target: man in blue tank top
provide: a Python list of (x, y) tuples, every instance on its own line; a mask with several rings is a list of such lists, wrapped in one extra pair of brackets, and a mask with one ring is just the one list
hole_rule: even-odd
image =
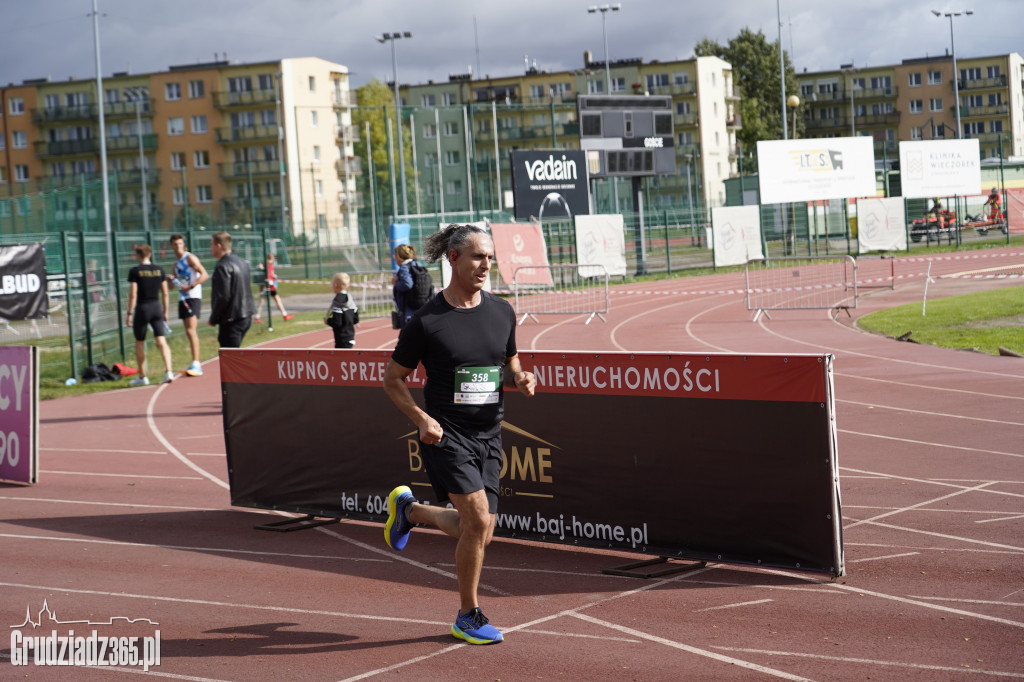
[(201, 312), (202, 283), (208, 279), (208, 274), (198, 257), (186, 250), (184, 236), (180, 234), (173, 234), (169, 240), (176, 257), (172, 274), (167, 277), (178, 290), (179, 297), (178, 306), (178, 316), (182, 322), (192, 350), (192, 362), (185, 372), (188, 376), (201, 376), (203, 372), (200, 362), (200, 348), (197, 327)]

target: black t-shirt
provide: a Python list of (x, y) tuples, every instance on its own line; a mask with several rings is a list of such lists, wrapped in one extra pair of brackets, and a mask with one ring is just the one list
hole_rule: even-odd
[(400, 334), (392, 359), (404, 368), (415, 369), (420, 362), (426, 370), (425, 411), (444, 425), (446, 421), (458, 426), (469, 435), (486, 438), (498, 435), (503, 414), (502, 379), (507, 358), (517, 355), (515, 335), (516, 317), (509, 303), (483, 290), (481, 303), (472, 309), (453, 308), (440, 292), (415, 313)]
[(128, 281), (137, 283), (138, 289), (137, 306), (149, 301), (156, 301), (161, 299), (162, 284), (165, 280), (165, 272), (160, 266), (153, 264), (140, 264), (129, 270)]

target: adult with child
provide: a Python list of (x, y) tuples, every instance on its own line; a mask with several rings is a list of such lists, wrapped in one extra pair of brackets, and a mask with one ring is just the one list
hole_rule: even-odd
[(392, 278), (393, 296), (399, 319), (399, 328), (403, 328), (418, 308), (425, 304), (432, 293), (432, 286), (429, 281), (429, 274), (425, 274), (428, 279), (423, 284), (423, 290), (417, 287), (414, 268), (426, 273), (421, 263), (417, 259), (416, 249), (411, 244), (400, 244), (393, 249), (394, 262), (399, 266)]
[(221, 348), (236, 348), (241, 346), (242, 341), (252, 322), (252, 315), (255, 309), (251, 288), (251, 271), (248, 263), (232, 252), (232, 237), (228, 232), (219, 231), (212, 234), (210, 247), (212, 256), (217, 260), (212, 279), (210, 326), (218, 326), (218, 341)]
[(164, 270), (151, 262), (152, 250), (149, 244), (135, 245), (135, 258), (139, 263), (128, 272), (129, 291), (128, 310), (125, 323), (132, 328), (134, 337), (139, 376), (129, 382), (131, 386), (150, 385), (147, 370), (145, 343), (148, 327), (152, 328), (155, 342), (164, 362), (165, 372), (162, 383), (168, 383), (173, 381), (171, 350), (164, 337), (167, 331), (168, 288)]
[[(287, 313), (282, 300), (279, 295), (274, 263), (275, 258), (273, 253), (268, 253), (267, 258), (265, 283), (260, 286), (259, 293), (254, 321), (257, 323), (262, 323), (261, 314), (265, 295), (268, 291), (282, 315), (284, 321), (290, 321), (294, 316)], [(262, 263), (259, 268), (263, 269)]]
[(173, 274), (168, 276), (169, 282), (175, 285), (178, 290), (178, 316), (182, 321), (192, 354), (192, 362), (184, 372), (190, 376), (199, 376), (203, 374), (200, 358), (200, 345), (197, 328), (201, 313), (202, 284), (209, 279), (209, 275), (197, 256), (186, 250), (184, 234), (172, 234), (169, 241), (176, 258), (173, 268)]
[[(402, 331), (385, 372), (384, 390), (401, 412), (415, 424), (428, 477), (441, 505), (425, 505), (416, 501), (409, 487), (402, 485), (392, 490), (388, 498), (389, 514), (384, 533), (387, 544), (395, 550), (404, 550), (414, 524), (429, 524), (457, 539), (455, 556), (460, 608), (451, 630), (455, 637), (477, 645), (501, 642), (504, 635), (489, 623), (479, 606), (477, 595), (485, 549), (491, 540), (495, 526), (502, 455), (501, 422), (504, 412), (503, 383), (532, 397), (537, 383), (533, 374), (523, 370), (516, 351), (516, 315), (508, 302), (483, 290), (494, 258), (494, 245), (486, 232), (477, 226), (453, 224), (427, 238), (425, 251), (430, 262), (445, 256), (452, 269), (449, 285), (413, 314)], [(404, 381), (422, 363), (426, 371), (425, 408), (421, 408), (414, 400)], [(454, 508), (440, 506), (450, 501)]]
[(340, 271), (332, 277), (332, 287), (335, 295), (324, 319), (324, 323), (332, 328), (335, 341), (335, 348), (349, 348), (354, 347), (355, 325), (359, 323), (358, 307), (353, 304), (347, 292), (350, 281), (349, 274)]

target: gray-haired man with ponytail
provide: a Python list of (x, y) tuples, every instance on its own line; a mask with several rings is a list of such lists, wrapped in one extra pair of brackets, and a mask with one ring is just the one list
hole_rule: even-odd
[[(502, 633), (489, 624), (479, 607), (477, 594), (485, 548), (491, 540), (495, 526), (502, 455), (500, 424), (503, 416), (503, 384), (532, 397), (536, 384), (534, 374), (522, 370), (515, 341), (516, 318), (510, 303), (483, 290), (494, 258), (493, 242), (484, 230), (474, 226), (453, 224), (426, 239), (425, 257), (432, 262), (445, 256), (453, 269), (450, 284), (414, 314), (402, 331), (386, 371), (383, 388), (398, 408), (417, 426), (425, 468), (440, 503), (451, 502), (454, 508), (419, 504), (407, 486), (399, 486), (389, 494), (389, 516), (385, 529), (385, 540), (395, 551), (404, 549), (414, 524), (430, 524), (456, 539), (456, 565), (461, 605), (451, 633), (472, 644), (489, 644), (503, 641)], [(425, 407), (417, 406), (404, 381), (421, 362), (426, 370)]]

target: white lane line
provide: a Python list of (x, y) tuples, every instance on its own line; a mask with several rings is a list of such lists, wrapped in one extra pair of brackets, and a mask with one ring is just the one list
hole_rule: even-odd
[(879, 549), (910, 549), (917, 550), (921, 552), (937, 552), (945, 554), (953, 553), (974, 554), (989, 554), (1018, 556), (1020, 552), (1005, 550), (997, 550), (981, 549), (970, 547), (943, 547), (939, 546), (931, 547), (923, 547), (900, 545), (893, 545), (885, 543), (863, 543), (847, 541), (843, 544), (847, 547), (867, 547)]
[(185, 454), (189, 457), (216, 457), (225, 458), (227, 454), (223, 452), (219, 453), (208, 453), (190, 452)]
[(40, 473), (51, 475), (66, 475), (83, 476), (106, 477), (115, 477), (139, 479), (188, 480), (203, 480), (198, 477), (136, 474), (123, 474), (92, 472), (56, 470), (41, 470)]
[(836, 429), (841, 433), (865, 437), (882, 439), (940, 448), (999, 455), (1021, 458), (1024, 458), (1024, 454), (999, 451), (947, 444), (909, 439), (870, 433), (861, 432), (844, 429)]
[(133, 503), (121, 503), (63, 499), (5, 496), (0, 496), (0, 500), (12, 500), (20, 502), (40, 502), (50, 504), (69, 504), (93, 506), (105, 506), (150, 509), (196, 511), (228, 511), (222, 508), (195, 507), (166, 505), (153, 505)]
[(857, 559), (851, 559), (847, 558), (845, 562), (848, 564), (890, 559), (919, 555), (919, 552), (908, 552), (904, 553), (894, 554), (875, 557), (869, 557)]
[(861, 521), (869, 525), (896, 530), (908, 533), (921, 534), (965, 543), (976, 544), (994, 548), (1024, 552), (1024, 547), (1019, 547), (958, 536), (889, 524), (877, 521)]
[(146, 420), (151, 432), (166, 449), (173, 456), (186, 466), (202, 476), (225, 490), (229, 489), (228, 483), (198, 466), (174, 447), (163, 435), (155, 423), (154, 412), (157, 399), (170, 384), (161, 384), (153, 394), (147, 406), (146, 413)]
[[(571, 613), (570, 616), (628, 634), (637, 637), (658, 643), (693, 654), (706, 657), (726, 664), (733, 665), (772, 676), (792, 680), (808, 680), (806, 678), (729, 656), (722, 655), (708, 650), (695, 647), (596, 618), (580, 613)], [(705, 671), (709, 674), (714, 675), (709, 671)]]
[(585, 634), (579, 633), (570, 633), (562, 631), (551, 631), (532, 629), (523, 629), (518, 632), (525, 634), (531, 634), (555, 636), (560, 638), (567, 637), (571, 637), (612, 641), (626, 643), (643, 643), (638, 639)]
[[(949, 481), (959, 479), (921, 479), (917, 478), (877, 472), (871, 472), (854, 469), (846, 467), (840, 467), (841, 470), (852, 471), (861, 474), (872, 474), (891, 479), (934, 485), (950, 487), (961, 489), (965, 489), (969, 486), (959, 485)], [(1006, 491), (983, 488), (976, 491), (982, 493), (1013, 497), (1024, 497), (1024, 494), (1012, 493)], [(989, 485), (993, 485), (1003, 482), (999, 481), (984, 481)]]
[(955, 598), (928, 596), (915, 596), (911, 595), (911, 598), (918, 599), (936, 601), (942, 601), (991, 605), (1018, 607), (1024, 607), (1024, 603), (996, 601), (988, 600), (978, 600)]
[(888, 667), (905, 668), (934, 671), (955, 672), (960, 674), (969, 673), (1006, 677), (1023, 678), (1024, 674), (1016, 672), (996, 671), (982, 669), (934, 665), (849, 657), (842, 657), (793, 652), (732, 647), (714, 646), (711, 648), (727, 651), (775, 656), (783, 656), (849, 663), (857, 663)]
[(105, 449), (99, 448), (58, 447), (40, 447), (39, 451), (65, 452), (88, 453), (119, 454), (161, 455), (166, 453), (162, 451), (134, 450)]
[(1016, 520), (1024, 518), (1024, 515), (1015, 515), (1011, 516), (1007, 516), (996, 518), (979, 520), (975, 520), (975, 523), (985, 523)]
[(735, 608), (740, 607), (760, 604), (773, 602), (774, 600), (765, 598), (765, 599), (743, 602), (724, 605), (695, 610), (692, 613), (698, 613), (710, 611)]
[(949, 494), (890, 511), (865, 519), (844, 526), (844, 531), (861, 524), (868, 523), (916, 509), (929, 505), (954, 497), (986, 488), (991, 484), (987, 482), (973, 487), (964, 489), (949, 493)]
[(999, 394), (994, 394), (970, 390), (945, 387), (916, 384), (893, 380), (836, 372), (834, 376), (846, 379), (851, 379), (875, 382), (896, 385), (896, 386), (938, 391), (945, 394), (952, 393), (960, 393), (975, 396), (989, 397), (1004, 400), (1024, 400), (1024, 396), (1015, 396)]
[(841, 399), (837, 399), (836, 402), (857, 405), (866, 407), (911, 413), (946, 418), (959, 419), (982, 422), (1015, 426), (1024, 426), (1024, 422), (1019, 422), (961, 415), (923, 410), (919, 410), (894, 406), (882, 405), (857, 401)]
[(5, 582), (0, 582), (0, 587), (6, 587), (74, 594), (79, 594), (159, 601), (180, 604), (194, 604), (207, 606), (236, 608), (272, 612), (278, 612), (368, 620), (388, 621), (399, 623), (413, 623), (434, 626), (451, 626), (447, 621), (442, 622), (411, 618), (404, 616), (398, 617), (388, 616), (382, 613), (364, 614), (268, 605), (217, 601), (122, 592), (113, 592)]
[[(838, 583), (819, 583), (828, 585), (833, 589), (869, 596), (924, 608), (1002, 624), (1020, 628), (1024, 628), (1024, 622), (1020, 622), (953, 608), (905, 597), (869, 590), (846, 584)], [(820, 582), (816, 579), (787, 571), (765, 569), (766, 573), (812, 582)]]
[(184, 546), (149, 543), (144, 543), (65, 537), (20, 534), (0, 533), (0, 537), (25, 540), (37, 540), (126, 547), (131, 548), (165, 549), (170, 550), (195, 552), (213, 554), (229, 554), (274, 557), (349, 561), (358, 563), (362, 562), (377, 563), (391, 563), (383, 559), (363, 558), (335, 555), (328, 556), (324, 555), (272, 552), (234, 549), (218, 547)]

